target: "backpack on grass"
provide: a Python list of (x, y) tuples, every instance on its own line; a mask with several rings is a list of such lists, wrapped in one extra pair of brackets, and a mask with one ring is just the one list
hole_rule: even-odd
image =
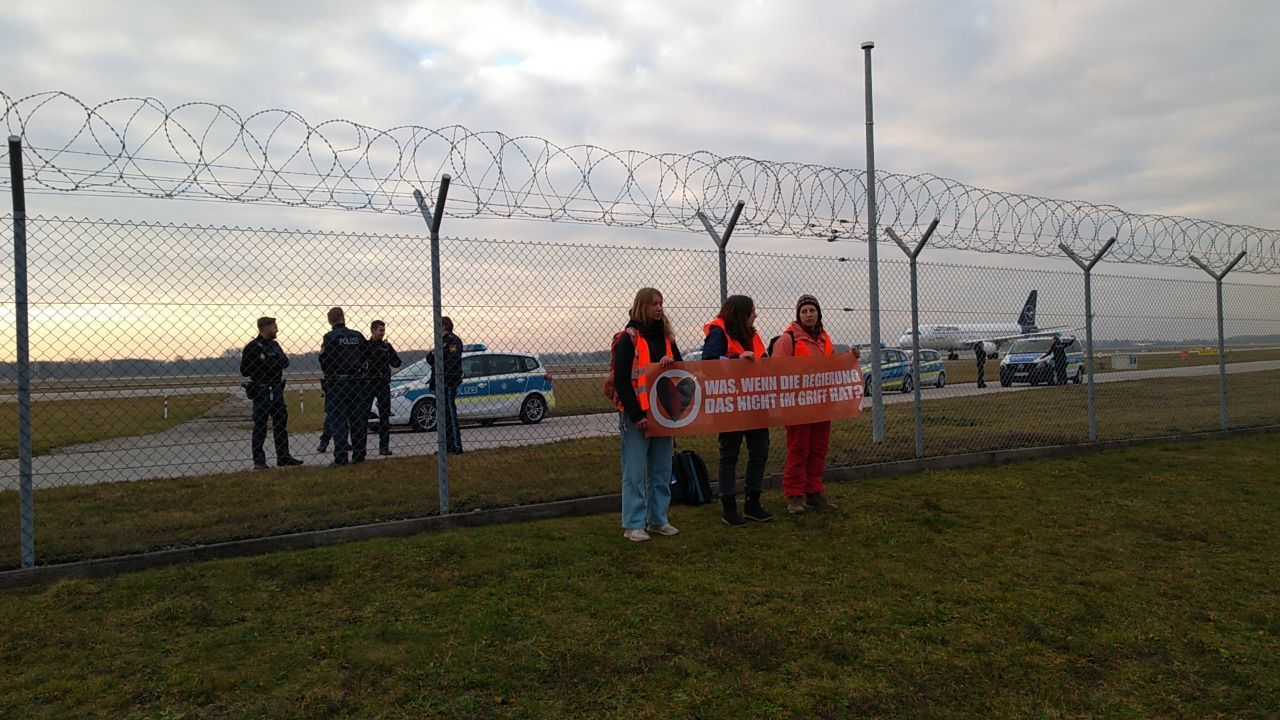
[(685, 450), (677, 453), (673, 456), (671, 490), (671, 502), (689, 505), (701, 505), (712, 501), (709, 473), (703, 460), (695, 451)]

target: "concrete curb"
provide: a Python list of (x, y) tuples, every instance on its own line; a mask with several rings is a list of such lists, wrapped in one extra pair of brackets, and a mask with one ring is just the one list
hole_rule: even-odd
[[(68, 579), (102, 578), (118, 574), (206, 560), (251, 556), (281, 551), (305, 549), (386, 537), (400, 537), (447, 529), (601, 514), (620, 511), (620, 494), (605, 495), (436, 516), (415, 518), (233, 541), (0, 572), (0, 590), (45, 584)], [(1059, 457), (1149, 444), (1194, 441), (1280, 432), (1280, 424), (1256, 427), (1182, 435), (960, 454), (828, 469), (826, 479), (843, 482), (869, 478), (910, 474), (928, 470), (942, 470), (999, 465), (1029, 459)], [(766, 477), (765, 486), (771, 489), (780, 487), (780, 475)]]

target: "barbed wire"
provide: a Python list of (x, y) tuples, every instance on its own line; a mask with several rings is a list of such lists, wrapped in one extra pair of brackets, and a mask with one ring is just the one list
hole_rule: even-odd
[[(747, 203), (737, 231), (749, 234), (839, 239), (865, 237), (866, 171), (698, 152), (683, 154), (609, 150), (588, 144), (561, 146), (543, 138), (473, 130), (457, 125), (439, 128), (405, 125), (383, 130), (339, 118), (313, 124), (295, 111), (268, 108), (245, 116), (227, 105), (193, 101), (170, 108), (155, 98), (118, 98), (90, 105), (65, 92), (44, 92), (15, 99), (0, 91), (7, 130), (23, 138), (28, 191), (210, 200), (409, 214), (417, 213), (413, 189), (431, 196), (442, 173), (453, 176), (447, 212), (453, 218), (512, 218), (631, 227), (702, 230), (695, 216), (699, 210), (723, 224), (738, 200)], [(910, 175), (876, 172), (879, 223), (911, 236), (937, 217), (941, 221), (930, 245), (941, 248), (1045, 257), (1061, 255), (1060, 241), (1087, 255), (1097, 251), (1110, 236), (1118, 239), (1107, 261), (1190, 267), (1190, 254), (1219, 266), (1243, 250), (1248, 253), (1238, 269), (1258, 273), (1280, 273), (1280, 231), (1185, 217), (1128, 213), (1119, 207), (982, 189), (930, 174)]]

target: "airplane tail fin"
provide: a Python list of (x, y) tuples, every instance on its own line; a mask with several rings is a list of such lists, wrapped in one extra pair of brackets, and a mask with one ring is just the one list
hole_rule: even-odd
[(1028, 296), (1017, 322), (1023, 333), (1036, 332), (1036, 311), (1038, 291), (1033, 289)]

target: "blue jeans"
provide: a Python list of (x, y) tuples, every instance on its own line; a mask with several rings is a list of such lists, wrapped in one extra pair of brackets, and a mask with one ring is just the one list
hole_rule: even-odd
[(646, 523), (656, 526), (667, 525), (671, 495), (670, 490), (673, 441), (671, 437), (647, 438), (624, 413), (619, 413), (619, 423), (621, 439), (622, 491), (622, 527), (631, 529), (644, 527)]

